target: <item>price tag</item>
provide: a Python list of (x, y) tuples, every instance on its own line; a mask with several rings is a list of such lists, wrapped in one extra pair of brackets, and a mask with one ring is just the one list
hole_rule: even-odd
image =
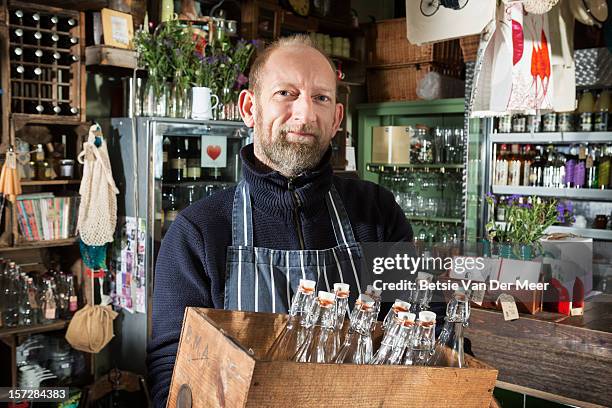
[(571, 316), (583, 316), (584, 314), (584, 309), (583, 307), (580, 307), (576, 308), (571, 308), (570, 312)]
[(586, 168), (592, 168), (594, 164), (593, 161), (593, 156), (589, 155), (586, 159), (586, 165), (585, 163)]
[(482, 304), (484, 300), (485, 292), (487, 291), (483, 290), (474, 290), (472, 293), (471, 297), (471, 301), (478, 305), (478, 306), (482, 306)]
[(496, 301), (501, 304), (505, 322), (508, 321), (519, 319), (519, 316), (516, 304), (513, 296), (506, 294), (501, 294)]
[(39, 308), (36, 297), (36, 293), (33, 291), (28, 291), (28, 299), (32, 309), (37, 309)]
[(46, 307), (44, 317), (45, 315), (45, 319), (52, 320), (56, 318), (55, 313), (55, 308), (47, 308)]
[(586, 147), (584, 145), (580, 145), (579, 148), (579, 160), (585, 160), (587, 155), (586, 154)]

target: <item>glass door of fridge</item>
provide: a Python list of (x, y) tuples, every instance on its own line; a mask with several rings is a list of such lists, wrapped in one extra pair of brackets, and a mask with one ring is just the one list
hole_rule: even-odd
[(240, 148), (247, 143), (248, 129), (239, 123), (223, 122), (211, 122), (204, 124), (192, 124), (159, 122), (152, 124), (153, 132), (152, 136), (154, 164), (152, 197), (153, 207), (153, 219), (154, 259), (164, 236), (181, 210), (186, 208), (201, 199), (222, 190), (234, 186), (241, 178), (241, 162), (239, 156)]

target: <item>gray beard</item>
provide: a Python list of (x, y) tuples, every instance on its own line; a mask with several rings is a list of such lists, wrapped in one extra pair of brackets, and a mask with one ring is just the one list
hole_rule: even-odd
[(257, 127), (255, 138), (259, 138), (259, 149), (256, 149), (256, 153), (261, 153), (257, 156), (268, 166), (277, 171), (286, 177), (295, 177), (306, 171), (314, 168), (318, 165), (328, 146), (320, 146), (320, 139), (318, 138), (312, 143), (295, 143), (287, 141), (286, 137), (286, 133), (281, 132), (275, 140), (271, 140), (262, 136), (262, 129)]

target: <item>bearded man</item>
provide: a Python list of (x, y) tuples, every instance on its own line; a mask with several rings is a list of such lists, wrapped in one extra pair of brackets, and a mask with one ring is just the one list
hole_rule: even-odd
[(245, 124), (254, 129), (254, 142), (241, 149), (242, 178), (236, 187), (224, 190), (195, 203), (180, 213), (163, 239), (156, 264), (153, 301), (152, 336), (149, 342), (148, 369), (155, 406), (165, 406), (171, 379), (185, 308), (190, 306), (261, 312), (287, 313), (293, 295), (297, 290), (300, 279), (316, 280), (318, 290), (333, 290), (333, 283), (342, 282), (350, 284), (351, 304), (366, 288), (360, 280), (361, 242), (395, 242), (412, 240), (412, 230), (392, 194), (374, 183), (336, 177), (330, 164), (331, 150), (330, 144), (342, 121), (344, 108), (336, 99), (336, 75), (333, 63), (303, 35), (279, 39), (258, 55), (250, 70), (248, 90), (242, 91), (239, 100), (240, 112)]

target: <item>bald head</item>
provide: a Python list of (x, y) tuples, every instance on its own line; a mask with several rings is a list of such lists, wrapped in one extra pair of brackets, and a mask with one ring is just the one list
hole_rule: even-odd
[(267, 64), (273, 54), (279, 51), (292, 51), (293, 54), (299, 54), (298, 61), (302, 63), (306, 63), (310, 64), (315, 63), (324, 67), (329, 67), (329, 70), (323, 68), (322, 72), (329, 71), (336, 81), (336, 67), (332, 60), (311, 40), (309, 36), (301, 34), (287, 37), (283, 37), (275, 41), (268, 46), (260, 53), (257, 56), (250, 68), (249, 75), (249, 89), (257, 96), (259, 92), (259, 86), (264, 77), (265, 70), (268, 65), (277, 67), (273, 63), (280, 58), (275, 58), (271, 64)]
[(259, 54), (251, 69), (249, 78), (250, 88), (241, 92), (239, 102), (242, 117), (246, 125), (254, 128), (254, 147), (255, 155), (262, 163), (288, 177), (295, 177), (304, 172), (317, 166), (326, 151), (339, 126), (343, 116), (343, 105), (336, 102), (336, 76), (333, 64), (328, 57), (315, 47), (307, 36), (296, 36), (279, 40)]

